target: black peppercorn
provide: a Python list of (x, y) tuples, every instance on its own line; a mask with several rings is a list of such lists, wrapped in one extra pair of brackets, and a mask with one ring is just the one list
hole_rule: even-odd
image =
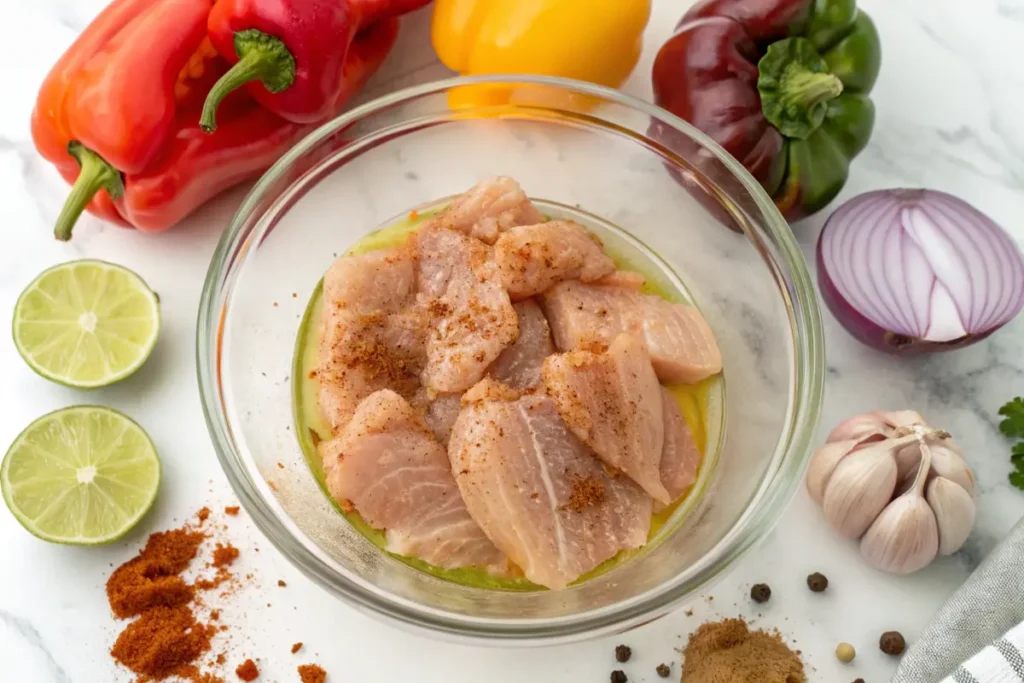
[(880, 641), (880, 649), (885, 653), (891, 655), (900, 655), (904, 652), (906, 645), (905, 640), (901, 633), (894, 631), (889, 631), (882, 634)]
[(853, 681), (853, 683), (865, 683), (864, 679), (862, 678), (858, 678)]
[(821, 573), (816, 572), (811, 574), (807, 578), (807, 584), (810, 590), (817, 593), (825, 591), (828, 586), (828, 579)]
[(656, 671), (659, 676), (663, 678), (669, 677), (670, 673), (670, 669), (669, 665), (663, 663), (656, 666)]
[(626, 675), (623, 671), (619, 670), (611, 671), (610, 683), (628, 683), (628, 679)]
[(766, 584), (755, 584), (751, 589), (750, 595), (752, 600), (757, 603), (765, 603), (771, 598), (771, 588)]
[(632, 653), (631, 648), (625, 645), (618, 645), (615, 649), (615, 657), (618, 662), (623, 663), (628, 662), (630, 658)]

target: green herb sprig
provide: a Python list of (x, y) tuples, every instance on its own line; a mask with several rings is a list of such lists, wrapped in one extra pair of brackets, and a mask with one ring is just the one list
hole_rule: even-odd
[(1009, 482), (1018, 489), (1024, 490), (1024, 398), (1016, 397), (1001, 407), (998, 412), (1004, 418), (999, 425), (1000, 430), (1007, 438), (1018, 440), (1013, 446), (1011, 452), (1011, 462), (1014, 466), (1014, 471), (1009, 474)]

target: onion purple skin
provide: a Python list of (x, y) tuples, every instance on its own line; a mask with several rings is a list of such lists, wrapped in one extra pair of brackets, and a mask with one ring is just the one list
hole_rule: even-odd
[(895, 355), (904, 356), (912, 356), (923, 355), (940, 351), (953, 350), (969, 346), (986, 338), (999, 328), (993, 328), (979, 334), (969, 334), (957, 339), (946, 342), (935, 342), (893, 333), (879, 326), (867, 318), (846, 301), (832, 282), (824, 265), (821, 246), (825, 230), (821, 231), (817, 244), (816, 253), (816, 265), (820, 296), (839, 323), (857, 340), (869, 347)]

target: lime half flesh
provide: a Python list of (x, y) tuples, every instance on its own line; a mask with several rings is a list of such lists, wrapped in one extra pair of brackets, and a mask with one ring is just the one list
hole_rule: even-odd
[(0, 491), (7, 506), (26, 530), (47, 541), (78, 545), (98, 545), (116, 540), (132, 528), (153, 504), (159, 487), (162, 466), (152, 441), (138, 424), (115, 410), (96, 406), (76, 406), (50, 413), (36, 420), (19, 435), (0, 464)]
[(77, 388), (95, 388), (112, 384), (134, 373), (150, 355), (158, 337), (160, 325), (158, 297), (137, 274), (120, 266), (96, 260), (80, 260), (59, 265), (44, 271), (23, 292), (16, 303), (13, 324), (13, 337), (18, 352), (33, 370), (49, 380)]

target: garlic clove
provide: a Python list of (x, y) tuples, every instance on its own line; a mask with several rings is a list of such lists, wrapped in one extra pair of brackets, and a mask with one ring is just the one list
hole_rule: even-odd
[(868, 563), (881, 570), (898, 574), (907, 574), (924, 568), (937, 557), (939, 546), (939, 535), (936, 517), (928, 503), (916, 489), (897, 498), (885, 508), (863, 536), (860, 546), (861, 553)]
[(890, 500), (897, 482), (897, 465), (886, 442), (866, 446), (849, 454), (840, 460), (825, 485), (822, 505), (825, 516), (836, 530), (845, 536), (856, 539), (862, 536)]
[(854, 440), (846, 440), (832, 443), (827, 443), (823, 446), (816, 449), (810, 463), (806, 480), (807, 489), (812, 498), (817, 504), (822, 505), (824, 490), (829, 480), (840, 460), (853, 451), (858, 442)]
[(960, 449), (953, 440), (948, 438), (929, 443), (929, 449), (931, 453), (931, 468), (939, 476), (954, 482), (960, 486), (969, 494), (972, 499), (976, 496), (976, 481)]
[(895, 452), (895, 458), (897, 465), (897, 480), (902, 484), (910, 480), (911, 484), (916, 477), (920, 467), (921, 459), (921, 448), (920, 443), (915, 441), (899, 449)]
[(942, 555), (949, 555), (960, 549), (968, 537), (974, 525), (976, 508), (972, 495), (958, 483), (940, 476), (929, 481), (926, 491), (926, 499), (936, 517), (939, 539), (938, 553)]
[(887, 424), (885, 418), (877, 412), (867, 413), (849, 418), (838, 425), (830, 432), (827, 438), (827, 443), (851, 440), (859, 440), (866, 437), (877, 435), (884, 438), (892, 432), (892, 428)]

